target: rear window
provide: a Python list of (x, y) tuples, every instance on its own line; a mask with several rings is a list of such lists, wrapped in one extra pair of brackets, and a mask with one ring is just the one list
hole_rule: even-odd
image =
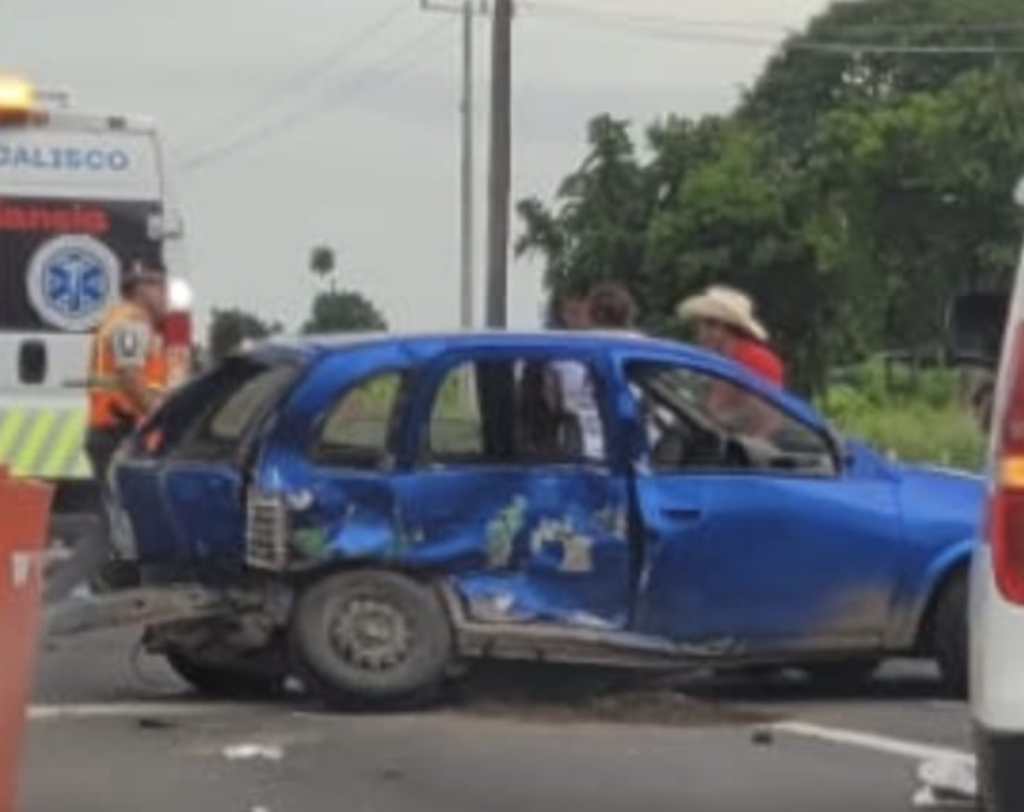
[(139, 451), (145, 455), (197, 461), (233, 460), (246, 440), (271, 412), (301, 373), (301, 365), (291, 362), (268, 363), (249, 358), (232, 358), (177, 392), (157, 413), (142, 430)]
[(276, 396), (294, 379), (294, 369), (289, 366), (278, 366), (266, 370), (255, 375), (232, 393), (214, 413), (209, 422), (208, 433), (211, 439), (218, 442), (234, 443), (239, 442), (267, 408), (276, 402)]

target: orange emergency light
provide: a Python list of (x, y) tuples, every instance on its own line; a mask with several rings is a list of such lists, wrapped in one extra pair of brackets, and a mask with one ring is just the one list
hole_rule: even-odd
[(34, 112), (37, 108), (37, 96), (35, 87), (29, 82), (19, 77), (0, 74), (0, 116), (25, 116)]

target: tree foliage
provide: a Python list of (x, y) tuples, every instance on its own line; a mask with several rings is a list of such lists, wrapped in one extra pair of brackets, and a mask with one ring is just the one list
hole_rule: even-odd
[(283, 331), (280, 324), (265, 321), (258, 316), (239, 309), (234, 308), (225, 310), (215, 309), (212, 313), (209, 329), (208, 342), (210, 355), (215, 361), (238, 349), (248, 340), (257, 341)]
[[(1000, 284), (1010, 276), (1021, 233), (1011, 191), (1024, 168), (1024, 5), (1017, 0), (864, 0), (837, 4), (781, 49), (732, 116), (692, 120), (671, 116), (655, 123), (638, 140), (628, 122), (602, 114), (589, 126), (587, 159), (560, 184), (553, 205), (531, 198), (518, 205), (523, 228), (516, 250), (543, 260), (547, 287), (555, 294), (585, 290), (599, 280), (612, 279), (628, 284), (641, 304), (647, 329), (672, 333), (674, 305), (683, 297), (711, 282), (730, 282), (751, 291), (789, 363), (798, 389), (819, 390), (831, 365), (852, 362), (886, 348), (916, 348), (936, 341), (948, 299), (957, 292)], [(926, 49), (969, 45), (1022, 49), (1022, 53), (932, 53)], [(868, 43), (918, 49), (911, 54), (848, 47)]]
[(385, 318), (371, 301), (361, 294), (353, 291), (331, 291), (318, 294), (314, 300), (310, 318), (303, 328), (303, 333), (308, 335), (347, 332), (370, 332), (387, 330), (387, 324)]
[(337, 261), (334, 249), (327, 245), (318, 245), (311, 250), (309, 263), (310, 271), (321, 281), (325, 280), (333, 276), (337, 269)]

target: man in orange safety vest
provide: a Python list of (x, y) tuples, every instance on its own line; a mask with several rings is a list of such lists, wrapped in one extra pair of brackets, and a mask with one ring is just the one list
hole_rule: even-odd
[(120, 445), (159, 403), (167, 383), (167, 363), (159, 326), (167, 311), (166, 275), (162, 271), (138, 266), (122, 280), (122, 300), (113, 306), (104, 317), (95, 334), (91, 351), (88, 381), (89, 411), (86, 450), (102, 492), (106, 490), (106, 478), (111, 460)]

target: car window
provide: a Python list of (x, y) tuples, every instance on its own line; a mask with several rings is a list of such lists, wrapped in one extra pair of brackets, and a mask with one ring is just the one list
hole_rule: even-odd
[(428, 426), (428, 446), (433, 460), (480, 460), (485, 457), (484, 426), (478, 395), (478, 382), (475, 365), (470, 363), (459, 366), (446, 375), (433, 403)]
[(835, 450), (827, 434), (802, 422), (761, 395), (733, 380), (683, 366), (655, 363), (639, 363), (628, 366), (627, 377), (642, 416), (654, 467), (673, 470), (706, 469), (741, 472), (769, 470), (802, 474), (834, 475), (838, 468)]
[(300, 367), (292, 363), (269, 364), (249, 358), (231, 358), (176, 392), (145, 425), (140, 433), (139, 451), (149, 456), (172, 456), (177, 459), (204, 461), (232, 460), (244, 438), (273, 407), (300, 373)]
[(342, 467), (377, 467), (388, 455), (391, 435), (405, 379), (404, 372), (389, 371), (376, 374), (356, 384), (345, 393), (325, 417), (317, 442), (315, 454), (321, 462)]
[(586, 363), (578, 359), (531, 357), (472, 360), (450, 370), (434, 392), (421, 454), (430, 462), (456, 464), (567, 464), (606, 461), (608, 440), (601, 410), (597, 373)]
[(269, 399), (291, 380), (293, 375), (292, 370), (286, 367), (274, 367), (251, 379), (229, 396), (220, 408), (214, 413), (209, 425), (208, 434), (215, 440), (229, 442), (239, 441), (265, 407)]

